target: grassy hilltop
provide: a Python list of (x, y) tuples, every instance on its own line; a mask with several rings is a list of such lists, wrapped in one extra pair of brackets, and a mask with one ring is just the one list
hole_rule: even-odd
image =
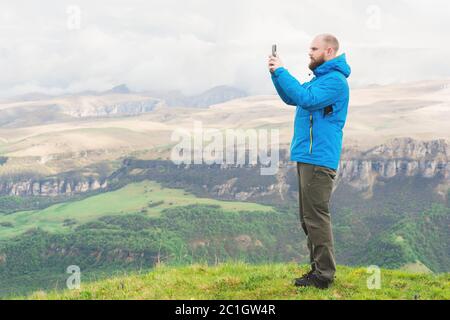
[(198, 264), (180, 267), (157, 266), (153, 271), (142, 273), (132, 273), (95, 282), (87, 283), (82, 283), (80, 289), (60, 291), (39, 291), (20, 299), (450, 299), (450, 273), (436, 275), (424, 274), (414, 274), (398, 270), (381, 269), (381, 288), (369, 290), (367, 286), (367, 279), (371, 276), (365, 268), (353, 268), (339, 265), (335, 283), (330, 289), (322, 290), (311, 288), (297, 288), (292, 285), (293, 278), (297, 277), (307, 270), (306, 266), (300, 267), (294, 263), (252, 265), (238, 262), (210, 266)]

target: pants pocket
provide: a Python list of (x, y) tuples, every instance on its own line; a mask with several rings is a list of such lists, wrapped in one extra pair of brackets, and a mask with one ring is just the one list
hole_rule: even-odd
[(336, 176), (336, 172), (331, 169), (319, 166), (315, 166), (313, 170), (313, 174), (309, 186), (309, 190), (310, 198), (314, 207), (318, 210), (325, 214), (329, 214), (329, 203), (333, 186), (334, 181)]
[(315, 176), (317, 173), (327, 175), (330, 179), (334, 181), (336, 176), (336, 171), (332, 169), (326, 167), (318, 166), (314, 166), (313, 173)]

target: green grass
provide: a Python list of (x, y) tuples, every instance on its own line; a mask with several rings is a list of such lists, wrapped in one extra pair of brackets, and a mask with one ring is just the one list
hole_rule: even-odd
[(222, 264), (212, 267), (204, 265), (193, 265), (182, 267), (175, 267), (159, 266), (150, 272), (130, 274), (90, 283), (82, 283), (80, 289), (48, 292), (38, 291), (26, 297), (17, 297), (16, 299), (193, 299), (308, 299), (450, 299), (450, 274), (433, 275), (425, 274), (414, 274), (396, 270), (381, 270), (381, 289), (367, 289), (367, 280), (370, 275), (365, 268), (354, 268), (342, 266), (338, 266), (335, 282), (331, 288), (324, 290), (313, 288), (297, 288), (293, 286), (292, 280), (308, 270), (306, 266), (300, 267), (293, 263), (283, 264), (251, 265), (239, 262)]
[[(70, 227), (64, 225), (64, 220), (73, 218), (79, 225), (106, 215), (135, 213), (146, 209), (149, 216), (158, 216), (163, 209), (194, 204), (218, 205), (226, 211), (266, 211), (273, 210), (271, 207), (253, 203), (229, 201), (222, 201), (206, 198), (198, 198), (194, 195), (181, 189), (162, 188), (158, 183), (151, 181), (143, 181), (136, 183), (132, 183), (120, 189), (92, 196), (82, 200), (53, 205), (42, 210), (22, 211), (7, 215), (0, 215), (0, 222), (11, 222), (13, 227), (0, 227), (0, 240), (18, 235), (32, 228), (38, 227), (50, 232), (69, 231)], [(157, 204), (162, 201), (162, 203), (153, 207), (147, 207), (152, 203)]]

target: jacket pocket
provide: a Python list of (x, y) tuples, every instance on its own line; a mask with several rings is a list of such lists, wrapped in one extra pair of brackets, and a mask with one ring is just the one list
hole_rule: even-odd
[(326, 107), (323, 110), (323, 116), (324, 118), (327, 117), (331, 116), (333, 113), (333, 105), (330, 105)]

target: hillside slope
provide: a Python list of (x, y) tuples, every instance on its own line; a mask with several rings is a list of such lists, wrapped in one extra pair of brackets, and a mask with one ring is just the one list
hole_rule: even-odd
[(180, 267), (157, 266), (153, 271), (149, 272), (131, 274), (91, 283), (82, 284), (80, 289), (48, 292), (40, 291), (18, 299), (175, 299), (328, 299), (450, 299), (450, 274), (429, 275), (425, 274), (413, 274), (398, 270), (381, 270), (381, 288), (369, 290), (367, 286), (367, 281), (371, 274), (367, 273), (366, 268), (354, 268), (339, 266), (335, 282), (332, 288), (325, 290), (310, 288), (297, 288), (292, 285), (292, 279), (307, 271), (307, 266), (298, 267), (295, 263), (281, 264), (251, 265), (242, 263), (227, 263), (210, 267), (198, 264)]

